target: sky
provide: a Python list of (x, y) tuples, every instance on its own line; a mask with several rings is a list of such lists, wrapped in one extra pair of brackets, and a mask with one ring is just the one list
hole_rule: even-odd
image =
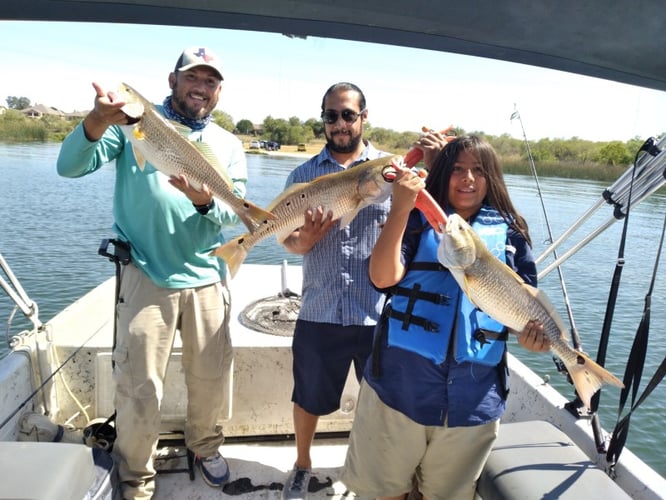
[(422, 126), (439, 130), (451, 125), (467, 130), (523, 138), (520, 122), (509, 118), (517, 108), (528, 140), (580, 138), (595, 141), (641, 139), (666, 133), (666, 92), (520, 64), (434, 51), (314, 37), (292, 38), (279, 34), (219, 29), (112, 24), (0, 21), (0, 103), (5, 104), (7, 96), (26, 97), (34, 104), (45, 104), (67, 112), (91, 109), (95, 96), (91, 81), (99, 82), (106, 90), (113, 90), (122, 82), (128, 83), (150, 100), (159, 104), (169, 93), (168, 76), (183, 48), (203, 45), (213, 50), (222, 61), (225, 80), (217, 109), (230, 114), (235, 123), (244, 118), (260, 124), (265, 117), (306, 120), (319, 117), (322, 95), (333, 82), (350, 81), (359, 86), (366, 96), (370, 125), (394, 130), (419, 132)]

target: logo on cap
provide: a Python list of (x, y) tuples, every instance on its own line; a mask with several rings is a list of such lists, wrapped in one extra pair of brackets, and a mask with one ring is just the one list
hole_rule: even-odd
[(208, 63), (209, 62), (213, 60), (214, 58), (206, 54), (205, 48), (199, 48), (197, 52), (194, 55), (203, 59)]

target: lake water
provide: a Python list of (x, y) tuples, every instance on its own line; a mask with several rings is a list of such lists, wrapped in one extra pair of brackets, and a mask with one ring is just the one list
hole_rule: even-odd
[[(0, 250), (30, 298), (38, 304), (40, 320), (45, 321), (114, 273), (114, 265), (96, 253), (102, 238), (113, 237), (111, 211), (114, 171), (109, 165), (93, 175), (74, 180), (59, 177), (54, 168), (60, 144), (0, 145)], [(644, 299), (648, 289), (666, 206), (666, 196), (656, 193), (632, 209), (619, 297), (617, 303), (605, 367), (622, 379), (631, 343), (642, 314)], [(565, 262), (562, 269), (575, 321), (584, 349), (595, 358), (620, 241), (622, 222), (617, 222)], [(559, 236), (599, 199), (606, 184), (568, 179), (540, 179), (540, 185), (554, 237)], [(666, 477), (666, 462), (657, 443), (666, 441), (663, 418), (666, 413), (666, 394), (662, 383), (632, 416), (627, 446)], [(261, 206), (266, 206), (282, 189), (287, 174), (303, 160), (299, 158), (248, 155), (249, 178), (247, 198)], [(506, 176), (513, 200), (529, 222), (536, 256), (547, 247), (547, 230), (534, 180), (528, 177)], [(666, 285), (663, 274), (660, 270), (652, 299), (651, 335), (641, 391), (666, 354)], [(574, 394), (572, 388), (556, 370), (549, 355), (525, 353), (512, 341), (511, 350), (540, 375), (551, 377), (549, 382), (569, 398)], [(263, 241), (250, 252), (246, 262), (279, 263), (285, 259), (294, 264), (300, 263), (300, 257), (289, 254), (271, 238)], [(608, 388), (602, 392), (600, 413), (603, 427), (613, 429), (617, 415), (619, 390)], [(566, 320), (566, 315), (557, 271), (552, 271), (540, 283)], [(6, 352), (5, 339), (13, 304), (0, 288), (0, 357)], [(570, 240), (572, 244), (613, 216), (610, 206), (604, 205)], [(31, 325), (18, 311), (11, 325), (12, 334)], [(239, 226), (225, 234), (230, 237), (243, 233), (245, 228)], [(557, 250), (561, 255), (571, 244)]]

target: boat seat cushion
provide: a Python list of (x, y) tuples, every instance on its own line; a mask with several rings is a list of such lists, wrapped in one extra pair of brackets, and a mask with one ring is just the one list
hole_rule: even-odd
[(110, 455), (103, 450), (90, 448), (82, 444), (37, 442), (0, 442), (0, 469), (2, 473), (2, 483), (0, 487), (0, 499), (63, 500), (112, 500), (118, 491), (115, 474), (116, 468)]
[(543, 421), (528, 421), (524, 422), (501, 424), (498, 437), (477, 486), (477, 491), (483, 500), (556, 498), (561, 499), (602, 498), (605, 500), (630, 498), (620, 487), (560, 430), (550, 423)]

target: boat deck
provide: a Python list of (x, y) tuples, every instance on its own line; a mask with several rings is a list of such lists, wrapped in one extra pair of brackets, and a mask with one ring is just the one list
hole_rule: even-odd
[[(280, 499), (284, 483), (296, 457), (294, 440), (274, 441), (248, 441), (231, 439), (220, 448), (230, 467), (230, 480), (221, 488), (211, 488), (203, 480), (197, 466), (194, 470), (194, 478), (191, 482), (188, 476), (185, 449), (171, 446), (168, 453), (174, 453), (179, 456), (173, 460), (164, 455), (156, 461), (159, 470), (177, 469), (186, 471), (174, 473), (158, 473), (155, 500), (197, 500), (218, 499), (222, 497), (233, 497), (239, 499)], [(311, 499), (330, 499), (361, 498), (349, 492), (338, 479), (344, 461), (347, 448), (347, 438), (316, 438), (312, 448), (313, 472), (309, 487)]]

